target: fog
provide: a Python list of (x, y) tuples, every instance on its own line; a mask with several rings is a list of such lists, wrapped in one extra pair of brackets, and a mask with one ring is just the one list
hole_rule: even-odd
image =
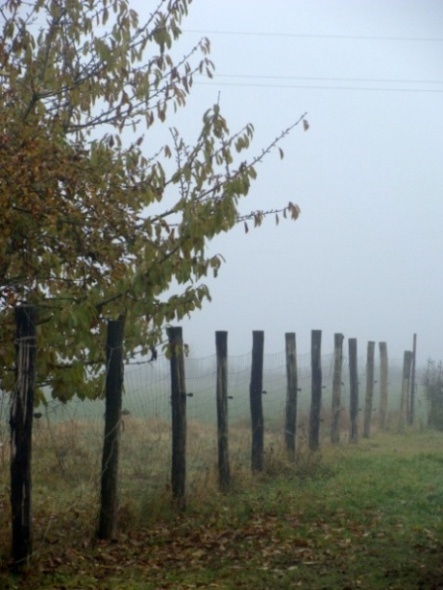
[(281, 144), (286, 156), (283, 160), (274, 152), (258, 169), (259, 176), (241, 210), (279, 208), (291, 200), (302, 208), (298, 222), (282, 220), (278, 226), (269, 218), (262, 227), (245, 233), (242, 225), (212, 242), (210, 252), (222, 254), (226, 261), (216, 280), (208, 279), (213, 301), (181, 323), (192, 355), (198, 357), (214, 353), (214, 330), (229, 330), (229, 354), (240, 354), (251, 350), (251, 330), (265, 330), (265, 352), (277, 352), (284, 348), (284, 332), (295, 331), (299, 352), (309, 352), (311, 329), (322, 329), (324, 353), (332, 351), (334, 332), (358, 338), (360, 352), (364, 351), (368, 340), (387, 341), (390, 358), (401, 359), (404, 349), (411, 349), (413, 332), (418, 337), (418, 364), (443, 357), (442, 255), (443, 185), (443, 4), (432, 1), (362, 1), (258, 0), (195, 0), (183, 25), (183, 45), (192, 46), (202, 35), (210, 37), (216, 70), (214, 80), (196, 79), (191, 98), (180, 120), (183, 130), (198, 129), (202, 113), (219, 99), (232, 131), (251, 121), (256, 131), (252, 152), (257, 153), (303, 113), (308, 112), (309, 132), (297, 127)]

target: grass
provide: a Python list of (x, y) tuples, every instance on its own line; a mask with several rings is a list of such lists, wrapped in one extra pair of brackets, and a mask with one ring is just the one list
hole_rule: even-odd
[[(252, 477), (238, 446), (244, 446), (245, 431), (232, 431), (233, 465), (233, 490), (227, 495), (217, 494), (212, 460), (215, 455), (207, 426), (191, 424), (191, 472), (187, 512), (177, 514), (170, 505), (162, 447), (170, 444), (167, 426), (160, 423), (148, 429), (135, 421), (126, 432), (122, 447), (120, 537), (115, 543), (94, 541), (99, 457), (93, 449), (100, 437), (76, 423), (54, 433), (41, 432), (37, 440), (34, 467), (34, 560), (21, 579), (8, 574), (9, 531), (8, 527), (7, 468), (0, 471), (0, 587), (6, 589), (56, 589), (147, 590), (204, 588), (273, 590), (299, 588), (314, 590), (436, 590), (443, 586), (443, 433), (428, 431), (378, 436), (351, 446), (345, 443), (335, 448), (325, 444), (320, 452), (311, 455), (301, 446), (296, 465), (287, 462), (279, 447), (278, 439), (268, 441), (265, 471)], [(143, 455), (135, 442), (140, 438), (148, 451)]]

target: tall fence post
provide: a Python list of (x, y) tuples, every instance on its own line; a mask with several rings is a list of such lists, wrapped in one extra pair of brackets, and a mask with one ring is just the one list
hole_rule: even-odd
[(296, 445), (297, 415), (298, 378), (297, 371), (296, 344), (296, 337), (295, 333), (285, 333), (285, 340), (286, 362), (287, 384), (286, 411), (285, 416), (285, 440), (286, 448), (289, 456), (293, 461), (295, 458)]
[(216, 331), (217, 372), (216, 396), (217, 404), (217, 423), (218, 457), (218, 472), (219, 488), (221, 492), (225, 492), (229, 490), (230, 482), (229, 447), (228, 444), (228, 366), (227, 345), (228, 333), (225, 331)]
[(187, 399), (185, 381), (184, 358), (182, 331), (182, 327), (170, 327), (167, 329), (170, 351), (171, 383), (172, 432), (172, 461), (171, 478), (172, 496), (179, 509), (184, 510), (186, 506), (186, 436), (187, 432), (186, 411), (186, 401)]
[(23, 305), (15, 309), (16, 335), (16, 378), (10, 413), (11, 441), (11, 452), (10, 475), (11, 479), (10, 494), (12, 517), (12, 569), (18, 571), (27, 564), (32, 553), (31, 487), (32, 426), (36, 369), (36, 310), (34, 306)]
[(118, 507), (118, 472), (120, 441), (122, 396), (124, 376), (123, 355), (123, 346), (125, 317), (121, 316), (116, 320), (109, 320), (107, 326), (105, 400), (106, 398), (104, 440), (102, 458), (101, 483), (100, 508), (97, 535), (99, 539), (111, 539), (116, 537), (117, 531)]
[(374, 380), (374, 364), (375, 342), (369, 341), (367, 345), (366, 381), (365, 409), (364, 410), (364, 425), (363, 436), (366, 438), (370, 438), (371, 434), (373, 404)]
[(404, 354), (403, 364), (402, 383), (400, 413), (399, 428), (401, 431), (408, 422), (408, 418), (410, 385), (410, 378), (412, 359), (413, 354), (412, 351), (405, 351)]
[(251, 427), (252, 431), (251, 468), (253, 472), (263, 471), (264, 433), (264, 425), (262, 400), (263, 388), (263, 369), (264, 347), (264, 331), (253, 331), (252, 366), (251, 371), (250, 394)]
[(379, 426), (382, 431), (386, 431), (387, 427), (388, 401), (388, 361), (387, 342), (379, 342), (380, 366), (380, 398), (379, 421)]
[(411, 369), (410, 376), (411, 374), (410, 383), (410, 398), (408, 422), (409, 425), (412, 426), (414, 422), (415, 416), (415, 401), (416, 385), (415, 381), (416, 377), (416, 358), (417, 340), (417, 336), (414, 332), (413, 337), (413, 346), (411, 364)]
[(359, 401), (358, 361), (357, 352), (357, 338), (351, 338), (348, 340), (349, 352), (349, 367), (350, 389), (350, 420), (349, 443), (358, 443), (358, 423)]
[(336, 333), (334, 336), (334, 361), (333, 380), (332, 403), (332, 414), (331, 437), (331, 444), (337, 444), (340, 440), (340, 429), (341, 407), (342, 372), (343, 356), (343, 342), (344, 336), (340, 333)]
[(319, 448), (321, 400), (322, 394), (322, 380), (321, 357), (321, 338), (322, 334), (321, 330), (311, 330), (311, 403), (310, 416), (309, 447), (313, 452)]

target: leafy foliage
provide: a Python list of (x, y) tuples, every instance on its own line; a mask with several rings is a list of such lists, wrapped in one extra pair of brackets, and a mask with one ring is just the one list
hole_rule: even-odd
[[(300, 209), (291, 203), (279, 211), (256, 211), (240, 219), (238, 201), (249, 194), (250, 184), (256, 177), (256, 167), (291, 129), (305, 120), (304, 115), (258, 155), (240, 163), (240, 154), (249, 148), (253, 135), (252, 124), (232, 135), (217, 103), (205, 112), (195, 142), (190, 146), (175, 128), (170, 131), (171, 143), (152, 149), (151, 128), (186, 103), (195, 75), (212, 75), (213, 65), (208, 56), (210, 47), (205, 37), (177, 61), (173, 49), (181, 34), (180, 24), (188, 11), (190, 0), (162, 0), (143, 22), (127, 0), (90, 0), (79, 2), (4, 0), (0, 8), (3, 26), (0, 42), (0, 147), (3, 160), (0, 175), (0, 367), (13, 366), (13, 339), (12, 308), (25, 301), (39, 308), (39, 384), (51, 383), (53, 395), (65, 401), (74, 395), (93, 396), (101, 392), (100, 373), (106, 319), (127, 315), (127, 355), (146, 351), (161, 339), (161, 327), (199, 308), (209, 296), (208, 287), (200, 281), (209, 273), (216, 275), (223, 258), (206, 254), (207, 241), (231, 229), (239, 220), (259, 226), (268, 213), (297, 219)], [(0, 369), (2, 389), (11, 390), (13, 378), (11, 371)]]

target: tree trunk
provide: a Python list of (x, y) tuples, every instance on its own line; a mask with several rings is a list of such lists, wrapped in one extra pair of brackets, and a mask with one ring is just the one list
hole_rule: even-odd
[(35, 388), (36, 364), (36, 309), (32, 306), (22, 306), (15, 309), (16, 332), (16, 383), (12, 400), (10, 417), (11, 437), (11, 462), (10, 466), (11, 486), (10, 494), (12, 514), (12, 568), (17, 571), (27, 564), (32, 553), (31, 489), (32, 424)]

